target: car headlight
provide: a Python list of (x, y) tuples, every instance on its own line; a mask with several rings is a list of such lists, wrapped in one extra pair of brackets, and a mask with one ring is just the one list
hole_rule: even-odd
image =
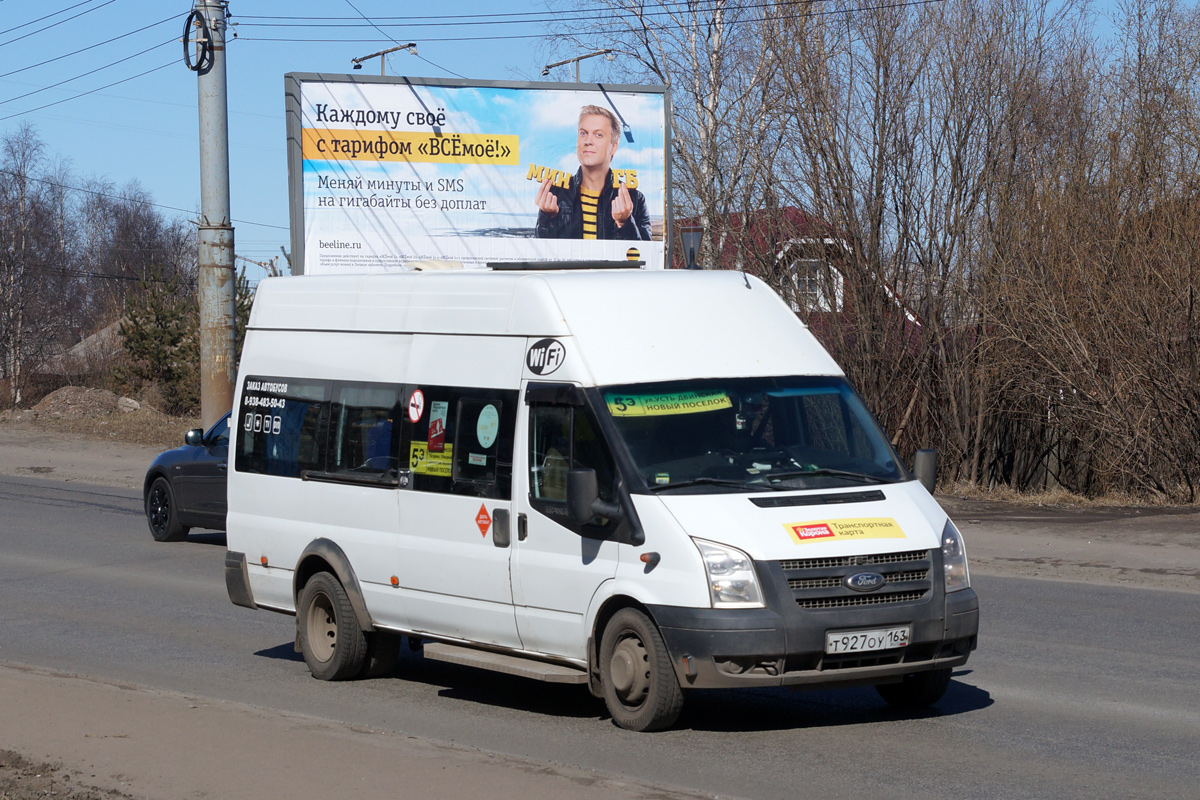
[(713, 608), (742, 607), (763, 607), (762, 597), (753, 563), (745, 553), (735, 548), (706, 541), (693, 539), (701, 553), (705, 568)]
[(947, 518), (941, 538), (946, 592), (952, 592), (968, 588), (970, 584), (969, 572), (964, 543), (961, 534), (951, 520)]

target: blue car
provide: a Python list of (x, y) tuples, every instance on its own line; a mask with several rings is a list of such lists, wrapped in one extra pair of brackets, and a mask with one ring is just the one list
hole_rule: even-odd
[(199, 428), (187, 432), (183, 446), (165, 452), (156, 457), (147, 472), (143, 486), (144, 507), (151, 534), (156, 541), (182, 541), (193, 527), (224, 530), (227, 505), (226, 494), (229, 436), (229, 416), (228, 412), (206, 432)]

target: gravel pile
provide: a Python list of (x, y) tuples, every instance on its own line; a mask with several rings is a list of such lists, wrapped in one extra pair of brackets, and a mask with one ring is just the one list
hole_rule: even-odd
[(109, 415), (117, 411), (130, 412), (138, 410), (141, 406), (134, 400), (119, 396), (109, 390), (71, 386), (67, 386), (50, 393), (32, 408), (40, 416), (48, 416), (54, 418), (78, 419)]

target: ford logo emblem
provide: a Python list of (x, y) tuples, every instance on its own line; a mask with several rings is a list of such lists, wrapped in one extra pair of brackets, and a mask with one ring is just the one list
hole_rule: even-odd
[(878, 573), (870, 572), (860, 572), (845, 577), (842, 582), (845, 587), (854, 591), (861, 592), (869, 592), (881, 588), (886, 582), (884, 576)]

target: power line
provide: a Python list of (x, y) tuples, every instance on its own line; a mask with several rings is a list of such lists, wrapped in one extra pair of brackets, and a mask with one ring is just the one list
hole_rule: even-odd
[(31, 69), (55, 62), (127, 37), (180, 18), (184, 14), (176, 14), (159, 21), (106, 40), (50, 59), (1, 74), (0, 79)]
[[(372, 27), (389, 38), (395, 45), (400, 45), (400, 42), (393, 38), (367, 17), (350, 0), (346, 0), (347, 4), (365, 20)], [(433, 62), (426, 58), (416, 54), (421, 60), (449, 74), (465, 79), (465, 77)], [(382, 54), (380, 58), (386, 58)]]
[(37, 23), (66, 12), (93, 1), (94, 0), (84, 0), (76, 4), (31, 21), (2, 31), (0, 31), (0, 35), (4, 35), (20, 29)]
[(85, 10), (71, 17), (59, 21), (40, 29), (36, 30), (13, 39), (6, 42), (0, 43), (0, 47), (20, 41), (57, 26), (78, 18), (115, 2), (117, 0), (107, 0), (97, 6)]
[[(819, 10), (807, 10), (794, 14), (730, 20), (729, 24), (767, 21), (771, 19), (798, 19), (839, 14), (848, 14), (922, 6), (946, 1), (944, 0), (903, 0), (905, 1), (868, 6)], [(408, 22), (387, 24), (387, 27), (417, 27), (421, 26), (452, 27), (483, 24), (491, 25), (581, 21), (594, 18), (591, 14), (571, 16), (567, 15), (546, 16), (540, 12), (529, 12), (540, 14), (538, 18), (515, 21), (477, 22), (432, 22), (426, 23)], [(270, 42), (297, 42), (372, 43), (379, 39), (350, 38), (332, 39), (327, 38), (243, 36), (239, 34), (238, 39), (247, 41)], [(547, 38), (547, 34), (513, 34), (492, 36), (420, 38), (424, 42), (452, 42), (497, 41)], [(293, 26), (262, 23), (244, 23), (262, 27), (366, 27), (361, 24), (334, 25), (318, 22)], [(660, 16), (674, 16), (673, 12), (665, 11), (636, 14), (614, 13), (612, 17), (634, 20)], [(780, 4), (773, 2), (742, 6), (737, 10), (778, 8)], [(690, 27), (687, 21), (671, 24), (663, 24), (658, 27)], [(373, 23), (368, 23), (391, 41), (397, 41)], [(696, 6), (692, 5), (685, 10), (693, 11)], [(440, 19), (435, 16), (422, 19)], [(713, 10), (714, 6), (702, 10)]]
[(9, 119), (38, 111), (92, 94), (135, 79), (154, 72), (161, 70), (178, 63), (176, 58), (171, 61), (156, 67), (137, 74), (73, 96), (56, 101), (31, 109), (6, 116), (0, 118), (1, 122)]
[[(184, 209), (165, 205), (142, 199), (133, 200), (129, 198), (109, 193), (72, 186), (49, 180), (21, 174), (10, 170), (0, 169), (0, 173), (14, 177), (21, 178), (57, 188), (116, 200), (120, 200), (153, 207), (179, 212), (190, 215), (195, 214), (195, 210)], [(283, 230), (291, 230), (287, 227), (238, 219), (231, 220), (239, 224)]]
[(73, 77), (34, 90), (17, 96), (0, 101), (1, 105), (31, 96), (104, 70), (168, 45), (176, 43), (179, 39), (173, 38), (164, 42), (118, 60)]

